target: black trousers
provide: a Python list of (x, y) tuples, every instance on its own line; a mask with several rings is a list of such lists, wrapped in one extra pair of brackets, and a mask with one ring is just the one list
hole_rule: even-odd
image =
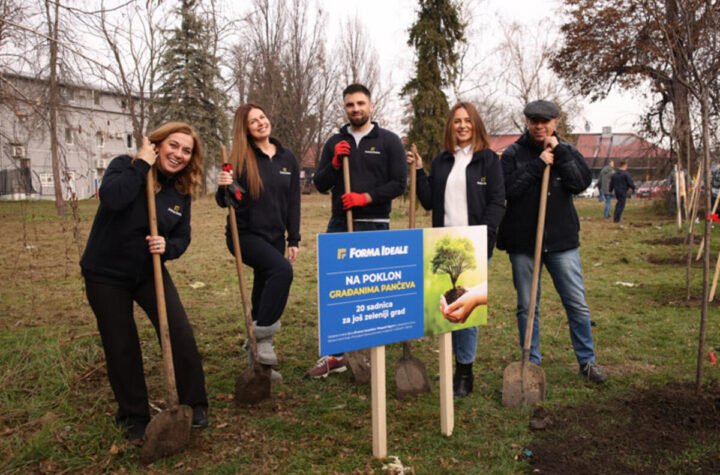
[[(252, 311), (252, 318), (258, 326), (270, 326), (279, 320), (286, 306), (293, 277), (293, 267), (285, 257), (285, 241), (283, 237), (271, 243), (262, 237), (252, 233), (239, 234), (242, 262), (252, 268), (254, 272), (253, 286), (251, 295)], [(230, 253), (234, 252), (231, 239), (227, 238), (227, 243)]]
[(627, 194), (616, 194), (616, 205), (614, 211), (613, 217), (613, 221), (616, 223), (620, 222), (626, 203), (627, 198)]
[[(116, 419), (120, 422), (149, 420), (148, 397), (144, 374), (140, 344), (133, 314), (133, 302), (137, 302), (149, 317), (159, 338), (157, 307), (153, 278), (149, 279), (133, 288), (95, 282), (85, 278), (87, 298), (96, 317), (106, 359), (108, 377), (118, 405)], [(169, 328), (179, 403), (193, 406), (208, 406), (203, 368), (190, 323), (173, 282), (167, 270), (163, 266), (163, 278)]]

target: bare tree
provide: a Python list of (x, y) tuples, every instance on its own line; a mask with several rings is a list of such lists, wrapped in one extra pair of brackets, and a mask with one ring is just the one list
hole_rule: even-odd
[(167, 13), (160, 5), (149, 2), (134, 2), (122, 5), (120, 10), (114, 9), (111, 14), (103, 0), (99, 11), (87, 14), (87, 24), (90, 31), (103, 39), (106, 55), (110, 60), (102, 65), (90, 57), (86, 63), (92, 73), (110, 89), (119, 94), (124, 100), (131, 120), (135, 142), (139, 144), (146, 131), (148, 118), (152, 115), (154, 108), (153, 102), (157, 79), (159, 61), (164, 49), (163, 31), (167, 26)]
[(328, 73), (324, 32), (324, 13), (307, 0), (293, 0), (287, 3), (276, 0), (255, 0), (254, 9), (244, 20), (244, 34), (235, 49), (236, 69), (236, 89), (242, 101), (257, 102), (265, 108), (273, 121), (274, 133), (292, 150), (296, 153), (300, 161), (316, 143), (322, 132), (333, 84), (328, 77)]
[(360, 83), (366, 86), (371, 91), (374, 108), (374, 119), (383, 122), (386, 108), (390, 99), (392, 88), (387, 86), (388, 82), (381, 79), (381, 70), (377, 51), (370, 41), (365, 28), (358, 15), (346, 19), (342, 26), (338, 49), (339, 66), (337, 70), (338, 84), (338, 90), (335, 96), (338, 107), (334, 107), (334, 115), (337, 125), (344, 123), (345, 119), (342, 107), (342, 99), (340, 95), (341, 90), (346, 86), (353, 83)]
[(578, 97), (570, 87), (549, 68), (558, 42), (550, 35), (553, 29), (548, 27), (547, 21), (534, 27), (529, 27), (514, 23), (501, 25), (503, 40), (499, 47), (499, 52), (504, 59), (505, 67), (500, 76), (507, 88), (510, 99), (507, 109), (509, 119), (520, 132), (525, 129), (525, 123), (519, 120), (522, 116), (521, 112), (524, 105), (533, 100), (542, 99), (551, 100), (560, 106), (562, 113), (560, 124), (565, 133), (570, 132), (567, 119), (577, 114), (580, 109)]
[(61, 152), (58, 137), (58, 110), (60, 106), (60, 89), (58, 81), (58, 63), (60, 12), (60, 1), (44, 0), (48, 38), (49, 62), (47, 110), (49, 118), (49, 130), (51, 149), (52, 169), (54, 185), (56, 210), (59, 216), (65, 214), (65, 202), (62, 191), (60, 169)]

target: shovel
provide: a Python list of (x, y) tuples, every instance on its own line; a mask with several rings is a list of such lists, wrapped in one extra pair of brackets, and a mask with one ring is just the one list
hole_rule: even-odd
[[(235, 259), (247, 336), (252, 357), (252, 364), (236, 379), (235, 390), (235, 403), (251, 405), (271, 397), (271, 370), (269, 366), (258, 363), (257, 346), (249, 302), (244, 281), (243, 266), (236, 215), (230, 199), (226, 199)], [(222, 149), (223, 161), (226, 162), (226, 154), (224, 146)], [(231, 171), (228, 167), (225, 171)]]
[[(396, 397), (400, 399), (425, 393), (430, 391), (430, 382), (425, 366), (422, 361), (411, 355), (411, 345), (406, 340), (403, 344), (403, 353), (396, 363), (395, 370)], [(410, 165), (410, 180), (409, 227), (411, 229), (415, 227), (416, 177), (415, 165)], [(413, 154), (416, 155), (417, 151), (415, 144), (413, 144), (411, 149)]]
[(545, 376), (544, 371), (539, 365), (529, 362), (530, 350), (533, 330), (539, 279), (547, 199), (550, 171), (550, 166), (546, 166), (542, 179), (538, 216), (531, 288), (529, 306), (529, 310), (527, 316), (522, 361), (512, 363), (505, 368), (503, 378), (503, 387), (502, 402), (503, 406), (515, 407), (521, 405), (533, 405), (545, 399)]
[[(154, 277), (163, 363), (167, 386), (169, 408), (155, 416), (146, 427), (145, 440), (141, 453), (141, 462), (148, 464), (163, 457), (177, 453), (183, 450), (189, 443), (192, 423), (192, 408), (186, 405), (180, 405), (177, 390), (165, 300), (161, 260), (160, 254), (152, 254)], [(158, 236), (154, 183), (154, 171), (151, 167), (147, 176), (147, 197), (150, 232), (151, 236)]]
[[(352, 372), (356, 383), (361, 384), (369, 384), (371, 376), (370, 357), (368, 348), (361, 350), (350, 352), (346, 354), (347, 360)], [(349, 164), (349, 156), (343, 156), (343, 167), (344, 189), (346, 193), (351, 191)], [(353, 216), (351, 208), (346, 211), (347, 232), (353, 232)]]

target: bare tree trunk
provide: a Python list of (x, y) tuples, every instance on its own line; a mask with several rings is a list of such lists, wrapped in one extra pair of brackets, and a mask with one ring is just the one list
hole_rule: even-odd
[[(710, 248), (712, 232), (712, 220), (705, 218), (704, 238), (707, 247), (703, 259), (703, 286), (698, 347), (698, 352), (696, 374), (696, 392), (700, 393), (702, 386), (704, 363), (706, 322), (707, 318), (709, 295), (710, 261)], [(701, 98), (703, 141), (704, 158), (703, 161), (705, 196), (705, 204), (706, 210), (709, 210), (711, 205), (711, 194), (707, 190), (711, 190), (710, 161), (710, 151), (708, 97), (707, 90), (704, 86)]]
[[(45, 0), (45, 7), (47, 20), (50, 56), (49, 73), (49, 89), (48, 106), (49, 118), (52, 168), (55, 194), (55, 204), (58, 215), (62, 216), (65, 212), (65, 203), (62, 191), (62, 183), (60, 171), (60, 155), (58, 135), (58, 112), (60, 95), (59, 90), (57, 67), (58, 59), (58, 46), (59, 8), (60, 0), (53, 1)], [(54, 7), (54, 18), (51, 14), (50, 8), (52, 4)]]

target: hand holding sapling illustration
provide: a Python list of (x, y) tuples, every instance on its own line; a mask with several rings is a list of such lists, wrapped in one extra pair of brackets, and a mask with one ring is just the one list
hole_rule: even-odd
[(448, 304), (443, 294), (440, 300), (440, 309), (445, 319), (453, 323), (465, 323), (472, 312), (477, 306), (487, 304), (487, 283), (484, 282), (469, 289), (452, 303)]

